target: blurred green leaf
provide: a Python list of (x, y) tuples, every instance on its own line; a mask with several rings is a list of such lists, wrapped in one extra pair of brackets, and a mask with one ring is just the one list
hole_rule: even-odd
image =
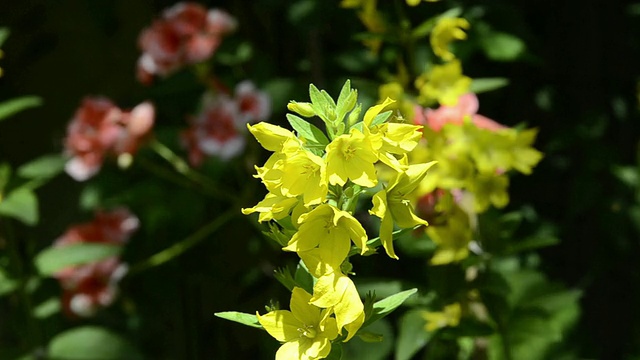
[(35, 318), (40, 319), (44, 319), (49, 317), (57, 313), (61, 310), (61, 303), (59, 297), (52, 297), (39, 304), (34, 308), (32, 313)]
[(272, 78), (262, 86), (263, 91), (267, 92), (270, 95), (273, 109), (278, 109), (285, 108), (290, 99), (293, 97), (294, 90), (295, 88), (295, 84), (293, 80), (284, 78)]
[(496, 61), (514, 61), (521, 55), (524, 53), (526, 46), (524, 42), (519, 38), (513, 35), (507, 33), (491, 31), (484, 34), (480, 38), (480, 44), (486, 56), (490, 59)]
[(336, 343), (331, 344), (331, 351), (325, 360), (341, 360), (342, 358), (343, 353), (342, 348), (342, 344), (338, 342)]
[(40, 252), (35, 259), (35, 264), (39, 272), (43, 275), (48, 276), (52, 275), (58, 271), (70, 266), (79, 265), (97, 261), (113, 256), (119, 255), (122, 251), (122, 247), (118, 245), (95, 243), (79, 243), (58, 247), (50, 247)]
[(36, 196), (31, 190), (24, 188), (18, 188), (7, 195), (0, 203), (0, 214), (14, 218), (21, 221), (26, 224), (32, 226), (38, 224), (38, 201)]
[(11, 293), (17, 289), (19, 285), (20, 284), (18, 280), (10, 278), (4, 271), (5, 270), (0, 269), (0, 297)]
[(343, 345), (343, 358), (350, 360), (380, 360), (387, 359), (390, 354), (393, 351), (394, 339), (393, 329), (387, 320), (383, 320), (372, 324), (367, 330), (380, 335), (377, 336), (382, 338), (382, 341), (374, 342), (368, 342), (359, 337), (356, 337)]
[(490, 91), (496, 90), (505, 86), (509, 85), (509, 81), (507, 78), (496, 77), (492, 78), (477, 78), (473, 79), (470, 88), (470, 92), (477, 94)]
[(640, 173), (637, 167), (633, 166), (615, 166), (612, 168), (612, 172), (616, 178), (626, 185), (632, 188), (637, 188), (639, 184), (640, 177)]
[(425, 321), (421, 314), (422, 310), (411, 310), (404, 314), (400, 320), (399, 323), (398, 337), (396, 343), (395, 360), (409, 360), (421, 349), (427, 344), (432, 334), (425, 330)]
[(17, 113), (27, 109), (39, 106), (42, 104), (42, 100), (36, 96), (25, 96), (5, 101), (0, 104), (0, 121), (5, 119)]
[(38, 158), (21, 166), (17, 170), (17, 174), (22, 177), (31, 179), (50, 178), (60, 174), (64, 169), (66, 159), (64, 156), (57, 154), (50, 154)]
[(11, 177), (12, 170), (10, 165), (7, 163), (1, 163), (0, 166), (0, 197)]
[(9, 36), (10, 35), (10, 31), (8, 28), (2, 27), (4, 28), (0, 28), (0, 46), (4, 45), (3, 44)]
[(262, 325), (258, 321), (256, 315), (232, 311), (225, 312), (220, 312), (213, 314), (216, 316), (228, 320), (240, 323), (249, 326), (262, 329)]
[(48, 345), (48, 358), (54, 359), (77, 360), (133, 360), (144, 359), (139, 351), (124, 338), (106, 329), (95, 326), (84, 326), (65, 331), (55, 336)]

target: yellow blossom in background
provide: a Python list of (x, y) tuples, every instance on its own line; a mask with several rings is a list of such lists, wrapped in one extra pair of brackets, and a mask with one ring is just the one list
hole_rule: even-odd
[(380, 86), (378, 90), (380, 99), (384, 99), (389, 98), (394, 100), (397, 102), (395, 104), (391, 104), (386, 108), (390, 110), (395, 110), (399, 111), (401, 116), (407, 121), (410, 121), (415, 116), (414, 109), (414, 103), (410, 100), (405, 97), (404, 89), (402, 85), (398, 82), (390, 82)]
[(508, 195), (509, 178), (505, 175), (480, 175), (473, 179), (475, 180), (469, 182), (468, 189), (473, 195), (474, 210), (479, 213), (485, 211), (491, 204), (497, 208), (504, 208), (509, 202), (509, 193)]
[(435, 66), (427, 73), (420, 75), (416, 80), (415, 85), (419, 92), (419, 101), (422, 103), (430, 103), (437, 100), (441, 105), (452, 106), (456, 104), (460, 96), (468, 92), (472, 81), (469, 77), (463, 75), (460, 61), (456, 59), (444, 64)]
[[(384, 34), (386, 31), (386, 25), (381, 13), (377, 9), (377, 0), (343, 0), (340, 7), (349, 8), (353, 8), (360, 9), (358, 16), (369, 32), (375, 36)], [(382, 40), (378, 38), (371, 38), (362, 42), (374, 52), (378, 52), (382, 43)]]
[(329, 316), (329, 310), (323, 310), (309, 303), (312, 296), (302, 289), (297, 287), (293, 289), (290, 305), (290, 310), (280, 310), (272, 311), (262, 316), (257, 314), (258, 321), (268, 333), (283, 344), (276, 353), (276, 360), (304, 359), (309, 360), (323, 359), (328, 356), (331, 350), (331, 343), (338, 335), (338, 329), (335, 318)]
[(419, 5), (422, 1), (429, 2), (437, 2), (440, 0), (406, 0), (406, 3), (410, 6), (415, 6)]
[(425, 329), (430, 332), (434, 331), (440, 328), (449, 327), (454, 327), (458, 325), (460, 321), (462, 311), (459, 303), (454, 303), (446, 306), (445, 307), (442, 312), (436, 312), (424, 311), (422, 315), (426, 322)]
[(427, 226), (426, 233), (432, 241), (438, 245), (438, 247), (430, 262), (433, 265), (442, 265), (460, 261), (468, 257), (469, 253), (469, 244), (472, 239), (472, 231), (470, 227), (469, 218), (468, 214), (456, 206), (453, 209), (445, 224), (437, 226)]
[(467, 35), (464, 31), (470, 27), (469, 23), (466, 19), (460, 18), (443, 17), (438, 20), (430, 35), (430, 40), (431, 46), (435, 54), (446, 61), (454, 60), (455, 56), (449, 49), (450, 43), (455, 40), (462, 40), (466, 39)]

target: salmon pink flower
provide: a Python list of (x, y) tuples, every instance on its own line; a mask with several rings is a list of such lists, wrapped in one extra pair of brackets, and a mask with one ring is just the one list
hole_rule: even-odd
[(491, 119), (481, 115), (477, 114), (479, 104), (477, 96), (472, 93), (468, 93), (460, 97), (457, 104), (453, 106), (440, 106), (437, 110), (427, 109), (424, 112), (416, 110), (416, 116), (413, 121), (417, 124), (427, 125), (435, 131), (440, 131), (445, 124), (450, 123), (457, 125), (462, 125), (466, 117), (470, 117), (472, 123), (479, 128), (485, 129), (491, 131), (495, 131), (506, 127)]
[(66, 172), (77, 181), (84, 181), (96, 174), (100, 169), (106, 157), (112, 155), (117, 156), (125, 153), (132, 154), (136, 152), (145, 136), (149, 133), (154, 123), (155, 111), (153, 105), (147, 102), (142, 103), (129, 112), (121, 110), (109, 99), (102, 97), (86, 97), (76, 112), (67, 129), (67, 136), (64, 142), (65, 146), (65, 152), (71, 157), (65, 167)]
[(236, 29), (236, 20), (222, 10), (215, 9), (209, 10), (197, 3), (181, 2), (165, 10), (160, 19), (155, 20), (151, 26), (143, 30), (139, 38), (139, 45), (143, 52), (139, 59), (137, 72), (138, 80), (144, 84), (149, 84), (155, 75), (166, 76), (184, 66), (201, 62), (211, 57), (221, 42), (222, 36)]

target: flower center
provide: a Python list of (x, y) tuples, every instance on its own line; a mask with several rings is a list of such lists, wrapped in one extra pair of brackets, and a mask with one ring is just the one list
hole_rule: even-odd
[(350, 145), (349, 145), (344, 149), (343, 150), (343, 155), (345, 159), (345, 160), (349, 160), (355, 155), (356, 149), (355, 149)]
[(313, 325), (304, 325), (304, 327), (300, 328), (299, 328), (296, 330), (302, 334), (300, 335), (308, 338), (311, 339), (315, 338), (316, 334), (317, 334), (315, 329)]

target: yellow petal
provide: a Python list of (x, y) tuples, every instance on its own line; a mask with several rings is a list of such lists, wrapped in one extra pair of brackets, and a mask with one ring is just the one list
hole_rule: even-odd
[(396, 101), (392, 99), (387, 97), (383, 102), (382, 104), (375, 105), (368, 109), (364, 116), (363, 120), (364, 124), (367, 128), (371, 126), (371, 124), (376, 116), (387, 106), (395, 102)]
[(303, 325), (290, 311), (284, 310), (277, 310), (268, 313), (262, 316), (256, 313), (259, 322), (269, 334), (279, 341), (282, 342), (290, 341), (300, 337), (299, 328), (303, 327)]

